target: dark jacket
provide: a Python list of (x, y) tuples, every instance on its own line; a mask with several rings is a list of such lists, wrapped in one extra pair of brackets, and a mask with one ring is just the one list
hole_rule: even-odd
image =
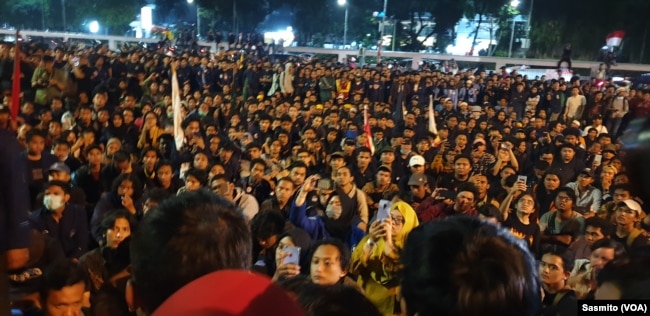
[(18, 249), (28, 247), (30, 243), (29, 236), (29, 228), (26, 223), (30, 207), (26, 173), (26, 166), (24, 157), (20, 155), (21, 149), (14, 135), (10, 132), (6, 130), (0, 130), (0, 177), (3, 179), (0, 182), (0, 253), (10, 249)]
[(44, 208), (38, 209), (32, 213), (28, 220), (31, 227), (36, 230), (53, 238), (59, 242), (67, 258), (78, 258), (88, 251), (88, 223), (85, 210), (80, 206), (72, 204), (66, 204), (62, 217), (57, 224), (52, 217), (50, 211)]

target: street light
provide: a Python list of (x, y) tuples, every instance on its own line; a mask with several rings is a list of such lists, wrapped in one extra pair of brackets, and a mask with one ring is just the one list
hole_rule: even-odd
[(348, 7), (349, 7), (346, 0), (338, 0), (338, 5), (343, 6), (345, 6), (345, 10), (344, 27), (343, 44), (344, 49), (347, 41), (348, 23)]
[(91, 21), (88, 26), (90, 32), (94, 34), (98, 32), (100, 27), (98, 21)]
[[(200, 31), (200, 16), (199, 12), (200, 8), (198, 3), (196, 3), (196, 24), (197, 26), (196, 31), (196, 35), (197, 39), (198, 39)], [(192, 4), (194, 3), (194, 0), (187, 0), (187, 3), (191, 5)]]
[[(512, 53), (513, 44), (514, 40), (515, 26), (516, 21), (514, 16), (512, 22), (512, 26), (510, 40), (508, 53), (508, 57), (511, 57)], [(520, 1), (518, 0), (513, 0), (509, 3), (511, 7), (516, 9), (520, 3)]]

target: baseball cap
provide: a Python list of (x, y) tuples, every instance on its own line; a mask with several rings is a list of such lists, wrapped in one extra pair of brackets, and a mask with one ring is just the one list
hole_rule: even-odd
[(423, 174), (419, 173), (416, 173), (409, 178), (409, 182), (408, 185), (418, 185), (416, 186), (424, 185), (430, 182), (427, 180), (427, 176)]
[(409, 161), (409, 167), (411, 167), (419, 165), (425, 165), (425, 160), (423, 156), (417, 155), (415, 155), (411, 157)]
[(640, 205), (637, 201), (631, 199), (627, 199), (619, 202), (616, 205), (617, 207), (626, 206), (632, 210), (636, 211), (637, 215), (640, 216), (642, 212), (642, 209)]
[(345, 158), (343, 153), (341, 152), (335, 152), (330, 155), (330, 159), (339, 158)]
[(306, 315), (299, 306), (281, 287), (265, 276), (241, 270), (222, 270), (207, 274), (187, 284), (170, 296), (154, 312), (152, 316), (200, 315), (211, 315), (220, 316), (233, 315), (248, 316), (269, 314), (269, 310), (280, 315), (292, 316)]
[(588, 168), (585, 169), (579, 173), (582, 174), (583, 174), (588, 176), (592, 178), (594, 178), (594, 173), (592, 169)]
[(480, 144), (486, 145), (486, 141), (482, 138), (476, 138), (473, 142), (473, 144), (475, 144), (482, 143)]
[(411, 185), (420, 186), (428, 183), (427, 176), (423, 174), (414, 174), (409, 178), (408, 185), (411, 186)]
[(613, 153), (616, 154), (616, 146), (613, 144), (608, 144), (603, 147), (602, 152), (604, 152), (608, 151)]
[(383, 171), (392, 173), (392, 167), (388, 165), (384, 165), (386, 164), (379, 166), (377, 170), (378, 171)]
[(70, 169), (65, 163), (61, 162), (56, 162), (49, 168), (48, 172), (57, 171), (65, 172), (67, 173), (71, 173), (71, 171)]

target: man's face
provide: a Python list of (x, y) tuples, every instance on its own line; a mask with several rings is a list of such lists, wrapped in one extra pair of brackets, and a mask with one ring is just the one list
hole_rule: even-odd
[(357, 163), (358, 167), (363, 168), (367, 167), (370, 163), (371, 159), (371, 157), (370, 153), (366, 152), (359, 152), (359, 153), (357, 156)]
[(52, 316), (74, 316), (83, 315), (81, 310), (84, 297), (85, 287), (85, 282), (80, 282), (70, 286), (65, 286), (58, 290), (50, 290), (47, 294), (44, 308), (47, 315)]
[(343, 187), (348, 185), (352, 183), (353, 179), (349, 169), (344, 167), (337, 169), (336, 176), (336, 183), (339, 187)]
[(614, 202), (618, 202), (623, 201), (629, 199), (633, 198), (632, 197), (629, 191), (622, 189), (617, 189), (614, 191), (613, 200)]
[(306, 178), (306, 174), (307, 172), (306, 168), (302, 167), (295, 167), (293, 168), (292, 168), (290, 173), (290, 177), (295, 184), (297, 186), (301, 186), (304, 182)]
[(467, 176), (471, 170), (471, 164), (469, 160), (467, 159), (461, 158), (463, 159), (458, 159), (454, 164), (454, 168), (456, 176)]
[(542, 284), (556, 284), (565, 282), (566, 278), (567, 278), (569, 273), (564, 271), (562, 258), (556, 255), (550, 254), (544, 254), (540, 262), (539, 267), (539, 273)]
[(69, 154), (69, 150), (70, 150), (69, 146), (66, 144), (57, 144), (52, 150), (54, 155), (61, 161), (62, 161), (66, 160)]
[(462, 213), (470, 209), (474, 206), (475, 198), (472, 192), (464, 191), (460, 191), (462, 192), (459, 192), (456, 198), (454, 206), (454, 210), (457, 212)]
[(383, 152), (380, 157), (383, 164), (391, 165), (394, 162), (395, 158), (395, 154), (392, 152)]
[(409, 188), (410, 186), (411, 193), (414, 198), (421, 199), (425, 197), (427, 192), (426, 191), (426, 185), (410, 185)]
[(637, 212), (631, 209), (626, 205), (616, 206), (615, 216), (616, 224), (622, 226), (626, 226), (631, 224), (634, 225), (640, 220)]
[(592, 184), (594, 179), (588, 175), (584, 174), (580, 174), (577, 179), (579, 186), (583, 187), (587, 187)]
[(43, 151), (45, 147), (45, 140), (43, 137), (37, 136), (33, 136), (35, 137), (32, 137), (28, 144), (28, 150), (30, 154), (41, 154)]
[(562, 148), (561, 153), (562, 160), (565, 162), (569, 162), (572, 161), (575, 155), (575, 151), (573, 149), (564, 147), (566, 148)]
[(487, 191), (489, 188), (489, 183), (487, 177), (483, 175), (474, 175), (470, 180), (475, 186), (477, 188), (479, 195), (483, 196)]
[(564, 192), (559, 192), (561, 193), (558, 193), (555, 199), (555, 204), (559, 211), (569, 211), (573, 210), (573, 202), (571, 198)]
[(592, 247), (593, 243), (606, 237), (604, 235), (602, 232), (600, 227), (587, 226), (585, 229), (585, 239), (588, 245)]
[(290, 181), (283, 180), (276, 186), (275, 191), (276, 197), (280, 202), (284, 202), (288, 201), (293, 193), (294, 187), (293, 183), (289, 182)]
[(266, 169), (264, 165), (260, 163), (257, 163), (252, 167), (251, 172), (251, 178), (257, 181), (261, 180), (264, 175)]

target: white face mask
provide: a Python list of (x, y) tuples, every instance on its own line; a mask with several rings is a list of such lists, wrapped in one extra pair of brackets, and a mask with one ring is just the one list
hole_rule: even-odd
[(342, 211), (342, 207), (340, 206), (328, 205), (326, 208), (326, 215), (330, 218), (334, 220), (336, 220), (341, 217)]
[(45, 195), (44, 198), (43, 203), (46, 209), (51, 210), (49, 211), (57, 210), (60, 208), (64, 206), (63, 197), (64, 196), (49, 195)]

